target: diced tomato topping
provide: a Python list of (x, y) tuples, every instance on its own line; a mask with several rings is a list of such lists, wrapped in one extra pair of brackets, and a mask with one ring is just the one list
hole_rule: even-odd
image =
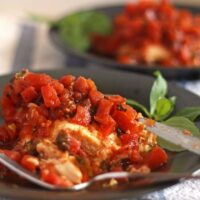
[(111, 118), (113, 117), (109, 117), (107, 120), (110, 122), (107, 124), (100, 124), (100, 125), (99, 129), (102, 134), (104, 137), (113, 132), (114, 132), (114, 131), (116, 127), (116, 122)]
[(130, 161), (131, 159), (132, 163), (137, 164), (139, 164), (143, 162), (143, 158), (138, 151), (139, 150), (132, 150), (130, 157)]
[(15, 138), (16, 140), (17, 134), (17, 133), (15, 129), (9, 128), (9, 126), (13, 126), (14, 125), (10, 125), (6, 126), (0, 126), (0, 140), (1, 142), (5, 142), (6, 143), (14, 140)]
[(75, 122), (74, 123), (86, 126), (89, 125), (89, 124), (91, 120), (91, 116), (89, 111), (87, 107), (84, 107), (80, 105), (78, 105), (77, 108), (75, 116), (71, 119), (71, 122)]
[(27, 84), (34, 87), (37, 91), (38, 90), (43, 86), (46, 85), (52, 81), (52, 79), (49, 75), (43, 74), (31, 73), (27, 73), (29, 74), (25, 75), (24, 79)]
[(127, 133), (122, 135), (121, 134), (120, 138), (122, 145), (125, 145), (123, 146), (127, 145), (134, 148), (138, 147), (138, 138), (139, 138), (138, 134), (131, 134)]
[(42, 169), (41, 170), (41, 179), (44, 181), (57, 186), (64, 187), (69, 187), (73, 185), (71, 181), (67, 180), (63, 180), (54, 170), (46, 168)]
[(26, 103), (30, 102), (37, 98), (38, 95), (34, 87), (32, 86), (31, 86), (27, 87), (27, 88), (22, 91), (24, 92), (21, 92), (21, 95), (23, 99)]
[(112, 95), (108, 96), (108, 99), (114, 103), (117, 104), (115, 103), (124, 104), (126, 102), (125, 98), (121, 97), (123, 96), (117, 95)]
[(97, 88), (93, 80), (89, 79), (87, 79), (87, 81), (89, 88), (90, 92), (92, 90), (97, 90)]
[(9, 157), (11, 159), (17, 162), (19, 162), (21, 158), (21, 154), (19, 152), (12, 150), (4, 150), (0, 149), (0, 153), (2, 153)]
[(5, 120), (6, 121), (8, 122), (13, 121), (15, 112), (16, 111), (13, 103), (11, 99), (7, 97), (3, 97), (2, 100), (1, 105), (3, 109), (3, 116)]
[(25, 82), (23, 78), (18, 78), (20, 79), (16, 79), (14, 80), (13, 89), (16, 94), (17, 94), (21, 93), (28, 85), (29, 84)]
[(50, 85), (56, 90), (57, 94), (62, 94), (64, 90), (64, 85), (56, 80), (52, 80), (54, 81), (51, 81)]
[(47, 107), (54, 108), (60, 106), (61, 103), (57, 95), (57, 93), (55, 89), (51, 86), (49, 84), (44, 86), (41, 89), (42, 96), (44, 100), (45, 106)]
[(71, 75), (66, 75), (62, 77), (61, 77), (59, 81), (63, 84), (66, 88), (70, 86), (75, 79), (75, 77)]
[(21, 160), (20, 162), (22, 166), (29, 170), (33, 172), (35, 172), (37, 167), (39, 166), (39, 162), (37, 158), (29, 155), (24, 155)]
[(161, 147), (157, 146), (153, 148), (150, 152), (146, 154), (145, 159), (145, 164), (146, 162), (148, 166), (153, 170), (154, 170), (160, 167), (167, 162), (168, 158), (168, 155), (166, 153)]
[(113, 114), (112, 115), (113, 119), (117, 122), (119, 128), (124, 132), (128, 131), (128, 130), (134, 133), (137, 129), (135, 128), (137, 127), (136, 124), (135, 119), (137, 115), (137, 112), (133, 109), (127, 105), (117, 105)]
[(87, 94), (89, 89), (89, 87), (86, 79), (82, 77), (79, 77), (74, 83), (74, 90), (80, 92), (84, 94)]
[(104, 95), (100, 92), (96, 90), (92, 90), (89, 92), (89, 96), (91, 101), (93, 105), (97, 105), (97, 104), (100, 100), (104, 98)]
[(113, 104), (112, 102), (106, 99), (101, 99), (98, 106), (97, 111), (94, 117), (96, 121), (102, 124), (109, 124), (111, 120), (111, 118), (110, 114)]

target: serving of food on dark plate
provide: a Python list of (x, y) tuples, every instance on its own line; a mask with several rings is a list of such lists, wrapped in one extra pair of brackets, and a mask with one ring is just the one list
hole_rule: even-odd
[[(96, 175), (108, 172), (125, 171), (132, 173), (148, 173), (160, 171), (165, 172), (186, 172), (191, 173), (198, 168), (198, 156), (183, 149), (179, 146), (162, 140), (146, 129), (146, 123), (153, 125), (155, 120), (180, 129), (199, 138), (200, 133), (194, 122), (200, 114), (199, 107), (182, 108), (189, 106), (199, 106), (198, 98), (188, 92), (189, 103), (180, 97), (188, 94), (173, 86), (169, 85), (170, 92), (169, 96), (167, 82), (158, 71), (155, 81), (148, 77), (136, 74), (123, 73), (125, 78), (121, 78), (121, 73), (107, 70), (106, 72), (100, 71), (96, 73), (92, 70), (78, 69), (70, 69), (67, 73), (62, 71), (58, 72), (36, 73), (24, 70), (12, 76), (6, 76), (1, 79), (3, 85), (1, 101), (2, 111), (4, 121), (0, 128), (0, 152), (14, 160), (44, 181), (60, 187), (69, 187), (89, 180)], [(16, 189), (21, 192), (12, 195), (27, 198), (33, 194), (37, 198), (45, 199), (47, 194), (50, 199), (53, 199), (52, 192), (44, 191), (24, 182), (1, 166), (1, 177), (0, 186), (5, 189), (0, 191), (1, 195), (12, 196), (10, 190), (15, 191), (16, 187), (11, 184), (19, 185)], [(109, 190), (105, 193), (101, 191), (97, 192), (100, 196), (109, 199), (109, 195), (121, 197), (133, 196), (151, 191), (167, 186), (163, 184), (140, 189), (140, 193), (136, 194), (134, 190), (129, 190), (125, 193), (119, 190)], [(85, 190), (73, 193), (59, 192), (53, 192), (61, 199), (65, 199), (66, 195), (71, 199), (84, 193), (84, 199), (92, 198), (94, 193)], [(150, 109), (145, 107), (146, 102), (151, 85), (150, 98)], [(154, 119), (142, 124), (139, 120), (144, 116)], [(115, 77), (121, 84), (116, 87), (116, 83), (110, 79), (111, 75)], [(93, 78), (105, 94), (98, 90), (96, 85), (89, 77)], [(177, 104), (175, 96), (170, 97), (173, 93), (177, 96)], [(140, 81), (143, 85), (136, 86)], [(117, 94), (123, 94), (127, 99)], [(179, 112), (175, 111), (175, 105)], [(57, 78), (50, 76), (54, 74)]]
[(155, 1), (150, 1), (142, 0), (136, 3), (129, 3), (122, 6), (117, 6), (93, 9), (94, 10), (83, 11), (68, 15), (60, 20), (52, 23), (52, 27), (50, 33), (52, 39), (64, 52), (77, 58), (83, 59), (89, 62), (100, 64), (110, 67), (120, 68), (147, 73), (152, 73), (153, 70), (160, 68), (164, 74), (171, 78), (188, 77), (192, 78), (199, 73), (200, 63), (200, 17), (198, 13), (198, 8), (182, 6), (180, 8), (173, 5), (167, 0)]
[(41, 179), (55, 185), (68, 187), (88, 180), (97, 174), (113, 171), (123, 171), (148, 173), (152, 170), (156, 170), (166, 163), (168, 159), (167, 153), (162, 148), (158, 146), (156, 136), (145, 129), (145, 125), (137, 121), (142, 117), (141, 113), (136, 112), (133, 108), (126, 104), (126, 99), (118, 95), (106, 96), (97, 89), (95, 84), (91, 79), (87, 79), (81, 76), (76, 78), (71, 75), (64, 75), (57, 80), (46, 74), (38, 74), (27, 71), (24, 71), (16, 74), (12, 81), (5, 86), (2, 99), (2, 110), (5, 123), (0, 130), (0, 141), (4, 143), (12, 143), (10, 150), (1, 149), (0, 152), (5, 154), (21, 164), (21, 165), (34, 173), (38, 173)]

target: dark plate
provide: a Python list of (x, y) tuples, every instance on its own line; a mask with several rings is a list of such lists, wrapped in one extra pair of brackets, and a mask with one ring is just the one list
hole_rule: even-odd
[[(58, 77), (67, 73), (69, 74), (80, 75), (92, 78), (96, 83), (99, 89), (105, 93), (115, 94), (119, 94), (124, 96), (128, 98), (132, 98), (148, 106), (148, 98), (153, 79), (147, 76), (134, 73), (121, 72), (112, 70), (94, 69), (72, 68), (70, 69), (65, 69), (61, 71), (52, 71), (44, 72), (53, 75), (51, 76)], [(173, 183), (156, 186), (153, 186), (142, 189), (122, 191), (118, 190), (94, 191), (66, 192), (53, 192), (38, 188), (34, 187), (26, 186), (17, 186), (0, 181), (0, 197), (8, 197), (6, 198), (25, 200), (29, 199), (38, 200), (38, 199), (43, 200), (49, 199), (50, 200), (54, 199), (59, 200), (70, 200), (74, 199), (91, 200), (125, 199), (136, 197), (146, 193), (159, 190), (165, 188)], [(169, 171), (174, 172), (192, 172), (199, 168), (200, 168), (200, 157), (186, 151), (184, 152), (171, 155), (171, 163), (169, 166)], [(169, 94), (177, 96), (177, 110), (186, 106), (195, 106), (199, 105), (200, 99), (193, 94), (171, 83), (169, 86)], [(2, 93), (2, 89), (5, 84), (11, 79), (11, 75), (6, 76), (2, 76), (0, 80), (0, 93)]]
[[(86, 65), (92, 64), (96, 66), (96, 65), (100, 67), (104, 66), (105, 67), (111, 67), (117, 69), (148, 74), (152, 74), (155, 70), (159, 70), (164, 74), (166, 78), (171, 79), (196, 79), (200, 78), (200, 68), (190, 68), (190, 69), (182, 67), (181, 69), (181, 66), (177, 68), (165, 68), (161, 66), (156, 66), (148, 67), (144, 65), (139, 64), (137, 65), (129, 65), (121, 64), (117, 62), (114, 60), (110, 59), (100, 56), (98, 56), (88, 52), (81, 52), (77, 51), (66, 44), (62, 42), (61, 38), (59, 37), (58, 30), (51, 28), (49, 32), (50, 37), (54, 44), (61, 50), (65, 53), (68, 58), (72, 60), (76, 60), (76, 64), (78, 59), (80, 63), (84, 63)], [(123, 8), (122, 4), (117, 6), (116, 5), (114, 6), (98, 8), (91, 9), (91, 10), (95, 10), (104, 13), (110, 17), (112, 18), (120, 12), (121, 12)], [(194, 13), (199, 13), (200, 11), (200, 7), (184, 6), (177, 5), (177, 7), (187, 9)]]

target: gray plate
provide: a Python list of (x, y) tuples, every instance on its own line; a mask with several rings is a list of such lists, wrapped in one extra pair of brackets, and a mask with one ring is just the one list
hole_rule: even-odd
[[(80, 75), (92, 78), (96, 83), (99, 89), (105, 93), (115, 94), (119, 94), (128, 98), (132, 98), (144, 104), (148, 105), (148, 98), (153, 79), (147, 76), (134, 73), (121, 72), (117, 71), (108, 70), (104, 71), (102, 69), (76, 68), (73, 68), (60, 71), (52, 71), (44, 72), (56, 77), (58, 77), (64, 74), (69, 74)], [(48, 199), (51, 200), (55, 199), (58, 200), (70, 200), (74, 199), (91, 200), (101, 200), (129, 198), (137, 197), (150, 192), (159, 190), (175, 183), (173, 183), (156, 186), (153, 186), (142, 189), (122, 191), (118, 190), (94, 191), (66, 192), (53, 192), (38, 188), (27, 184), (26, 186), (18, 186), (11, 184), (5, 184), (4, 182), (0, 182), (0, 197), (7, 197), (13, 199), (28, 200), (26, 199), (39, 200), (37, 199), (44, 200)], [(178, 172), (192, 172), (199, 168), (200, 168), (200, 161), (199, 157), (186, 151), (181, 153), (171, 155), (171, 163), (169, 167), (169, 171)], [(169, 94), (177, 96), (177, 110), (186, 106), (199, 106), (200, 100), (197, 96), (185, 90), (180, 88), (171, 82), (169, 85)], [(0, 93), (2, 93), (2, 89), (5, 84), (10, 80), (11, 75), (1, 77), (0, 82)]]

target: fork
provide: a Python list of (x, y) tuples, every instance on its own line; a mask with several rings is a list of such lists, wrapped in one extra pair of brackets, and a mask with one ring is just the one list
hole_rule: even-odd
[[(118, 172), (111, 172), (98, 175), (86, 182), (82, 183), (69, 187), (65, 188), (56, 186), (45, 182), (39, 179), (39, 177), (24, 168), (16, 162), (12, 160), (7, 156), (1, 153), (0, 154), (0, 163), (4, 165), (6, 167), (20, 176), (33, 183), (39, 186), (49, 190), (56, 190), (77, 191), (87, 189), (91, 186), (93, 186), (96, 184), (101, 185), (100, 188), (105, 186), (106, 185), (104, 184), (113, 179), (124, 179), (128, 180), (127, 185), (131, 183), (133, 184), (129, 185), (133, 188), (139, 187), (143, 187), (157, 184), (173, 182), (177, 182), (181, 180), (190, 179), (200, 179), (200, 176), (196, 175), (195, 176), (189, 173), (167, 173), (159, 172), (144, 174), (145, 173), (140, 173)], [(128, 188), (125, 183), (125, 189), (129, 189)], [(124, 186), (124, 182), (123, 180), (123, 184)]]

